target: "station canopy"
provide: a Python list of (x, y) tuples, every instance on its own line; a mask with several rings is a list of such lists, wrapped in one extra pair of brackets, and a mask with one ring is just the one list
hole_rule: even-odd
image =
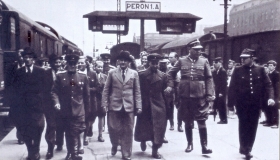
[(124, 12), (112, 11), (94, 11), (83, 16), (83, 18), (88, 18), (88, 26), (89, 30), (96, 32), (109, 33), (119, 33), (125, 35), (128, 33), (129, 27), (129, 19), (139, 19), (152, 20), (156, 20), (156, 27), (160, 34), (174, 34), (191, 33), (195, 32), (196, 21), (200, 20), (201, 18), (192, 14), (188, 13), (181, 13), (159, 12), (153, 12), (131, 11)]

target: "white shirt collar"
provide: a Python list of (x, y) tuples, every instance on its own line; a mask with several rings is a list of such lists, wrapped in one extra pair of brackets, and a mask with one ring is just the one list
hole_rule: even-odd
[[(33, 71), (33, 66), (35, 65), (31, 65), (30, 68), (31, 74)], [(27, 66), (25, 66), (26, 74), (28, 71)]]

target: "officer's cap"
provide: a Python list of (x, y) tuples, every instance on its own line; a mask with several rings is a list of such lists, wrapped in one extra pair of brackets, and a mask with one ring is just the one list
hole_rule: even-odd
[(222, 58), (221, 57), (217, 57), (213, 60), (216, 62), (222, 62)]
[(102, 59), (110, 59), (111, 57), (110, 53), (101, 53), (100, 56)]
[(62, 57), (60, 57), (55, 54), (51, 54), (49, 57), (49, 62), (52, 63), (53, 63), (57, 60), (62, 60)]
[(267, 62), (268, 66), (269, 64), (273, 64), (275, 67), (277, 64), (277, 62), (273, 60), (271, 60)]
[(23, 51), (24, 52), (21, 52), (22, 57), (26, 56), (24, 55), (30, 55), (34, 57), (32, 58), (36, 58), (36, 55), (34, 51), (29, 47), (25, 47)]
[(189, 46), (194, 49), (202, 49), (203, 47), (201, 45), (199, 40), (197, 40), (195, 41), (190, 43)]
[(65, 59), (68, 63), (73, 64), (77, 64), (77, 63), (79, 59), (79, 52), (76, 52), (75, 50), (75, 52), (67, 54), (65, 57)]
[(153, 53), (148, 55), (147, 60), (153, 62), (151, 61), (156, 61), (157, 62), (162, 59), (161, 55), (157, 53)]
[(249, 49), (247, 48), (243, 50), (240, 56), (240, 58), (246, 58), (253, 57), (255, 50)]
[(91, 62), (92, 62), (93, 59), (94, 58), (88, 55), (86, 57), (90, 63)]
[(129, 51), (122, 51), (124, 50), (120, 51), (120, 52), (116, 58), (118, 60), (122, 59), (130, 62), (133, 60), (131, 56)]

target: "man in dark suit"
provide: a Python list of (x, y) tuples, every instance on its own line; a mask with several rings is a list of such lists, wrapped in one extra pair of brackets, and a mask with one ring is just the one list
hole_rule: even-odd
[(61, 111), (61, 117), (66, 129), (66, 144), (68, 153), (65, 159), (80, 160), (83, 158), (78, 155), (78, 145), (79, 135), (86, 129), (85, 122), (86, 118), (90, 112), (90, 99), (89, 84), (87, 76), (85, 74), (77, 72), (77, 64), (79, 57), (79, 52), (74, 52), (65, 56), (67, 63), (67, 71), (61, 72), (57, 74), (53, 89), (52, 90), (52, 96), (55, 108)]
[(142, 104), (143, 110), (142, 114), (138, 116), (135, 129), (135, 140), (142, 143), (140, 144), (142, 151), (146, 151), (146, 141), (152, 141), (153, 144), (152, 149), (152, 156), (156, 159), (161, 159), (161, 155), (158, 153), (158, 149), (162, 146), (163, 140), (165, 134), (167, 121), (167, 107), (172, 107), (167, 105), (166, 97), (164, 91), (167, 85), (168, 79), (166, 74), (158, 69), (159, 61), (161, 58), (160, 54), (155, 53), (148, 56), (148, 62), (150, 67), (145, 70), (139, 72), (141, 90)]
[[(51, 159), (53, 156), (53, 152), (56, 141), (56, 111), (54, 107), (54, 105), (52, 101), (51, 90), (56, 79), (56, 73), (60, 70), (61, 64), (61, 58), (54, 54), (53, 54), (49, 56), (49, 61), (51, 68), (46, 70), (45, 73), (45, 79), (44, 77), (45, 83), (43, 95), (43, 105), (44, 113), (46, 118), (47, 130), (46, 128), (45, 138), (47, 142), (48, 146), (48, 148), (46, 156), (47, 159)], [(65, 136), (60, 137), (63, 139), (64, 137)], [(62, 140), (57, 140), (60, 141)]]
[(279, 80), (280, 76), (278, 71), (275, 70), (275, 69), (277, 65), (276, 61), (272, 60), (268, 61), (267, 63), (269, 71), (268, 75), (272, 83), (272, 84), (274, 91), (274, 99), (276, 103), (274, 106), (266, 106), (267, 113), (267, 120), (264, 126), (271, 126), (271, 128), (276, 128), (277, 130), (279, 123), (279, 113), (278, 108), (279, 102)]
[(127, 51), (121, 51), (117, 57), (117, 60), (119, 60), (119, 67), (115, 69), (110, 70), (105, 84), (102, 96), (102, 104), (104, 111), (108, 111), (108, 124), (109, 134), (112, 146), (111, 152), (112, 156), (116, 154), (118, 145), (120, 140), (122, 155), (123, 159), (130, 160), (132, 148), (133, 131), (134, 123), (134, 111), (139, 115), (142, 111), (141, 96), (138, 72), (133, 70), (128, 67), (131, 60), (130, 53)]
[(214, 67), (215, 69), (213, 73), (212, 73), (215, 86), (215, 92), (216, 98), (214, 101), (214, 108), (218, 110), (219, 114), (220, 122), (219, 120), (218, 124), (227, 124), (227, 120), (226, 105), (226, 99), (227, 81), (227, 74), (225, 69), (223, 68), (222, 63), (222, 58), (220, 57), (218, 57), (214, 59)]
[(13, 87), (14, 86), (15, 90), (17, 106), (18, 106), (16, 111), (17, 119), (18, 124), (20, 132), (27, 147), (28, 153), (28, 159), (35, 160), (40, 159), (40, 153), (39, 155), (41, 137), (44, 127), (44, 119), (42, 102), (42, 94), (43, 90), (42, 88), (44, 80), (44, 69), (34, 66), (34, 59), (36, 56), (32, 49), (27, 46), (22, 53), (23, 58), (26, 66), (21, 68), (16, 71)]
[(231, 82), (229, 88), (229, 107), (232, 108), (235, 104), (239, 121), (239, 141), (240, 145), (239, 152), (245, 155), (248, 160), (253, 157), (250, 152), (251, 152), (254, 143), (258, 125), (258, 121), (260, 113), (260, 109), (265, 92), (268, 97), (268, 106), (273, 106), (275, 102), (274, 103), (273, 96), (273, 90), (271, 82), (263, 67), (257, 66), (253, 63), (253, 56), (254, 50), (248, 49), (244, 49), (240, 57), (243, 65), (239, 67), (236, 67), (232, 75)]

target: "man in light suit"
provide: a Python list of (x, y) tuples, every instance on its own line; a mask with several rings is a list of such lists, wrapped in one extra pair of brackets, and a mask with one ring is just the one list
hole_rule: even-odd
[(134, 123), (134, 111), (138, 114), (142, 113), (141, 99), (140, 86), (139, 81), (139, 77), (137, 72), (129, 68), (129, 62), (131, 62), (130, 53), (127, 51), (121, 51), (117, 58), (119, 61), (119, 67), (115, 69), (109, 71), (108, 76), (104, 88), (102, 96), (102, 106), (104, 111), (108, 111), (108, 128), (111, 142), (112, 146), (111, 154), (116, 155), (119, 138), (120, 140), (121, 150), (123, 159), (130, 160), (132, 148), (133, 131)]

